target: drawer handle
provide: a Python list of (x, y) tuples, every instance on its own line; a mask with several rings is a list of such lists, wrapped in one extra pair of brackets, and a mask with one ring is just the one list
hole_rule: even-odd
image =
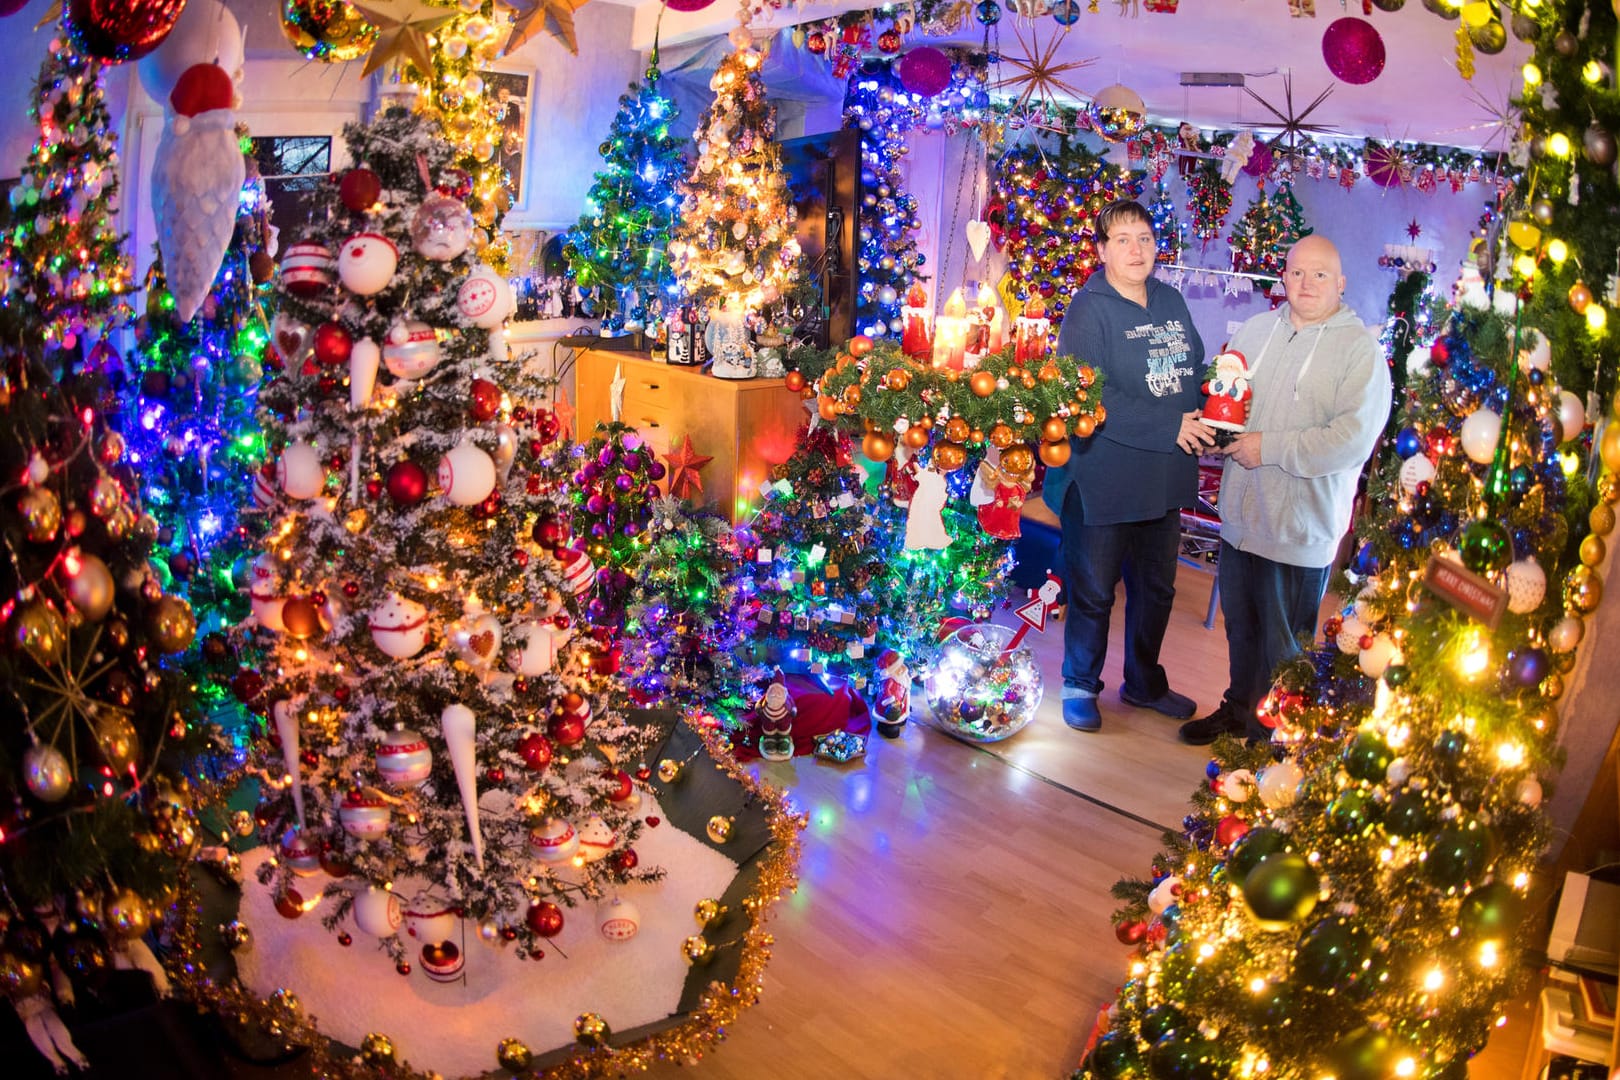
[(646, 389), (655, 391), (661, 389), (660, 384), (653, 382), (645, 382), (645, 381), (640, 384)]
[(657, 428), (661, 425), (655, 420), (644, 417), (642, 420), (643, 425), (652, 428)]

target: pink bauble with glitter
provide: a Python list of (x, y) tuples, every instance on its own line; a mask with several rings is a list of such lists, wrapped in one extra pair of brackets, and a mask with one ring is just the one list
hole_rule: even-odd
[(1324, 34), (1322, 44), (1324, 59), (1331, 72), (1341, 81), (1355, 85), (1370, 83), (1380, 75), (1385, 65), (1386, 57), (1385, 45), (1378, 31), (1367, 21), (1352, 17), (1343, 17), (1330, 24)]
[(895, 68), (902, 85), (910, 92), (926, 98), (935, 96), (947, 88), (951, 81), (952, 66), (949, 57), (939, 49), (931, 46), (921, 46), (910, 50), (899, 59)]

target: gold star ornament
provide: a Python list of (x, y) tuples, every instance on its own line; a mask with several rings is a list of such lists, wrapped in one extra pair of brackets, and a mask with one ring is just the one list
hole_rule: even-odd
[(363, 75), (369, 76), (395, 59), (412, 63), (423, 76), (431, 76), (434, 69), (428, 35), (451, 21), (457, 11), (415, 0), (358, 0), (353, 5), (379, 32), (379, 37), (363, 68)]
[(549, 34), (566, 47), (572, 55), (578, 55), (577, 33), (574, 23), (574, 13), (586, 4), (589, 0), (519, 0), (512, 7), (514, 14), (512, 31), (502, 51), (506, 55), (518, 49), (531, 39), (543, 33)]
[(1058, 62), (1056, 54), (1067, 33), (1054, 33), (1043, 45), (1033, 26), (1027, 42), (1022, 27), (1015, 20), (1012, 26), (1024, 55), (1001, 54), (1001, 62), (1013, 68), (1016, 73), (999, 79), (995, 87), (1017, 94), (1012, 107), (1014, 113), (1024, 112), (1032, 103), (1049, 109), (1057, 105), (1060, 94), (1076, 100), (1079, 94), (1065, 79), (1068, 73), (1095, 64), (1097, 57)]

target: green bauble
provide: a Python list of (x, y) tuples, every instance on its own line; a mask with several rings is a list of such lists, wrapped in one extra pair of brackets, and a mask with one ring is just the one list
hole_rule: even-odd
[(1339, 991), (1360, 978), (1371, 943), (1366, 931), (1346, 917), (1335, 915), (1318, 921), (1304, 935), (1296, 951), (1294, 962), (1294, 974), (1300, 984), (1324, 992)]
[(1493, 841), (1490, 830), (1475, 820), (1470, 820), (1447, 823), (1435, 835), (1423, 865), (1425, 875), (1433, 884), (1446, 889), (1459, 888), (1480, 875), (1489, 863)]
[(1253, 870), (1243, 885), (1243, 897), (1256, 921), (1263, 930), (1274, 932), (1287, 930), (1310, 914), (1318, 903), (1319, 877), (1302, 856), (1290, 853), (1272, 855)]
[(1336, 1080), (1384, 1080), (1391, 1075), (1394, 1045), (1386, 1034), (1364, 1027), (1352, 1031), (1328, 1049), (1327, 1057)]
[(1458, 550), (1465, 566), (1477, 573), (1486, 574), (1498, 572), (1506, 568), (1512, 560), (1513, 553), (1511, 537), (1505, 526), (1495, 520), (1481, 519), (1472, 522), (1464, 528), (1458, 542)]
[(1382, 819), (1384, 827), (1390, 834), (1409, 839), (1427, 832), (1433, 820), (1433, 813), (1425, 793), (1409, 788), (1402, 791), (1392, 799)]
[(1195, 1029), (1188, 1029), (1186, 1033), (1174, 1032), (1155, 1043), (1149, 1054), (1149, 1072), (1153, 1080), (1221, 1080), (1230, 1075), (1231, 1065), (1219, 1044), (1198, 1034)]
[(1507, 939), (1515, 932), (1521, 917), (1521, 900), (1517, 893), (1504, 882), (1493, 882), (1473, 890), (1462, 900), (1457, 919), (1458, 927), (1464, 936), (1475, 939)]
[(1384, 780), (1387, 767), (1394, 758), (1394, 754), (1381, 734), (1370, 730), (1362, 730), (1347, 744), (1341, 755), (1346, 771), (1354, 778), (1372, 783), (1380, 783)]
[(1383, 679), (1390, 688), (1398, 688), (1407, 682), (1410, 676), (1410, 668), (1404, 664), (1391, 664), (1384, 670)]
[(1134, 1037), (1125, 1032), (1114, 1031), (1101, 1036), (1085, 1063), (1097, 1080), (1133, 1080), (1144, 1075), (1145, 1065)]
[(1293, 986), (1286, 982), (1270, 983), (1261, 991), (1250, 998), (1250, 1009), (1256, 1023), (1266, 1027), (1279, 1027), (1286, 1021), (1297, 1016), (1297, 1001)]
[(1154, 1043), (1168, 1033), (1180, 1027), (1187, 1026), (1187, 1018), (1177, 1007), (1163, 1003), (1148, 1010), (1142, 1016), (1139, 1027), (1140, 1035), (1145, 1042)]
[(1380, 817), (1380, 808), (1367, 792), (1352, 787), (1342, 792), (1328, 805), (1328, 817), (1333, 828), (1344, 835), (1359, 836), (1372, 829)]
[(1446, 729), (1437, 736), (1433, 745), (1435, 756), (1443, 765), (1448, 776), (1454, 776), (1460, 766), (1468, 745), (1468, 735), (1459, 729)]
[(1251, 830), (1233, 848), (1224, 864), (1228, 879), (1232, 885), (1241, 887), (1255, 868), (1271, 855), (1284, 851), (1288, 845), (1288, 836), (1272, 828), (1261, 827)]

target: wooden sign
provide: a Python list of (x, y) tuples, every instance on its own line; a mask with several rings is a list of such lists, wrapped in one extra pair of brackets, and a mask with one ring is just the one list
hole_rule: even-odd
[(1494, 630), (1507, 606), (1507, 592), (1487, 579), (1469, 570), (1454, 559), (1436, 556), (1430, 559), (1426, 565), (1424, 582), (1427, 588), (1455, 609)]

